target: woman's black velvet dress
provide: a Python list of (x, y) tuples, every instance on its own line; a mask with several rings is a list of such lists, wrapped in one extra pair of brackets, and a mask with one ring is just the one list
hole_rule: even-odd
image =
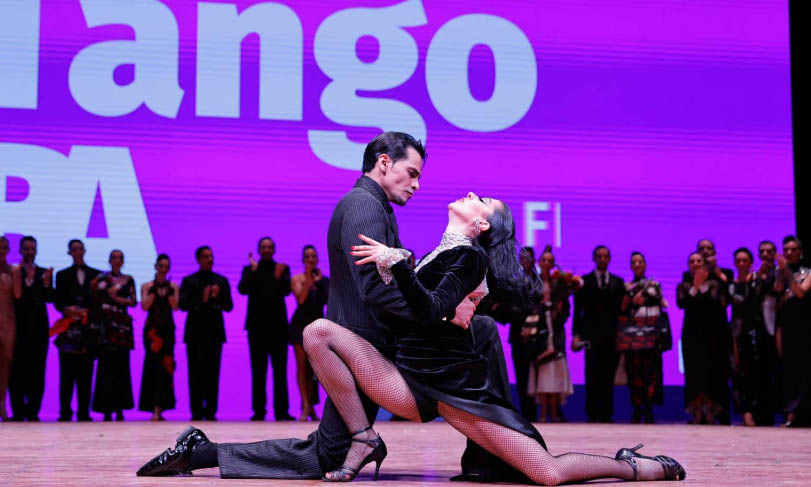
[(488, 362), (485, 357), (475, 352), (472, 333), (449, 322), (457, 305), (479, 286), (485, 277), (488, 263), (485, 253), (478, 247), (462, 245), (441, 252), (416, 274), (404, 259), (391, 267), (392, 274), (410, 307), (422, 320), (418, 323), (412, 323), (401, 331), (398, 337), (395, 364), (414, 394), (422, 421), (430, 421), (438, 417), (437, 405), (439, 401), (469, 413), (489, 420), (533, 438), (545, 449), (545, 444), (540, 434), (515, 408), (509, 400), (501, 396), (490, 379)]

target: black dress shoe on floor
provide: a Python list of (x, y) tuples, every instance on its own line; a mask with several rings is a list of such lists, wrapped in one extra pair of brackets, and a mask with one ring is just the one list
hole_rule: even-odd
[(210, 442), (205, 434), (199, 429), (189, 426), (178, 436), (176, 446), (168, 449), (145, 464), (136, 473), (137, 476), (169, 476), (191, 474), (190, 466), (192, 453), (198, 445)]
[(275, 418), (276, 421), (295, 421), (294, 417), (288, 414), (284, 414), (282, 415), (276, 415)]

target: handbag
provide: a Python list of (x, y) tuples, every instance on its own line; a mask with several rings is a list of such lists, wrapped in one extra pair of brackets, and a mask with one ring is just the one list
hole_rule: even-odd
[(541, 321), (541, 315), (536, 313), (527, 316), (521, 328), (520, 338), (524, 351), (531, 361), (535, 361), (537, 357), (544, 353), (548, 347), (549, 331), (544, 321)]
[(657, 320), (658, 316), (638, 317), (620, 316), (618, 319), (618, 328), (615, 349), (620, 352), (653, 349), (657, 348)]
[(664, 311), (661, 311), (656, 320), (656, 348), (657, 348), (663, 351), (667, 351), (672, 349), (672, 335), (668, 313)]

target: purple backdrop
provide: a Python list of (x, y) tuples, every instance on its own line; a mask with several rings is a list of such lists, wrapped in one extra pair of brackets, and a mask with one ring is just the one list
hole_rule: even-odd
[[(122, 248), (127, 256), (126, 270), (140, 283), (151, 278), (155, 253), (170, 253), (174, 281), (195, 270), (193, 248), (208, 243), (215, 253), (215, 270), (228, 276), (234, 289), (258, 237), (267, 234), (277, 241), (277, 258), (299, 273), (301, 246), (312, 242), (324, 256), (327, 223), (334, 204), (358, 176), (363, 144), (381, 130), (407, 130), (426, 140), (429, 155), (420, 190), (406, 208), (396, 208), (403, 243), (421, 256), (435, 245), (445, 225), (446, 203), (470, 190), (502, 199), (513, 209), (519, 241), (539, 249), (550, 242), (563, 269), (590, 272), (592, 247), (601, 242), (611, 247), (615, 259), (610, 270), (628, 279), (628, 253), (638, 249), (647, 255), (649, 274), (662, 282), (678, 338), (682, 314), (675, 307), (674, 288), (699, 237), (715, 239), (721, 266), (732, 267), (732, 249), (791, 233), (794, 223), (787, 1), (508, 1), (309, 1), (276, 3), (249, 1), (205, 2), (138, 0), (126, 6), (102, 0), (7, 0), (0, 7), (0, 60), (0, 230), (10, 236), (15, 250), (19, 235), (31, 233), (40, 239), (39, 264), (59, 269), (71, 264), (64, 252), (68, 238), (85, 238), (88, 263), (104, 269), (110, 248)], [(244, 321), (246, 299), (236, 294), (234, 311), (228, 314), (220, 393), (220, 419), (244, 419), (250, 416), (250, 372)], [(185, 348), (179, 343), (175, 378), (178, 404), (169, 419), (189, 416)], [(58, 408), (58, 367), (55, 348), (50, 348), (43, 419), (55, 418)], [(132, 377), (137, 401), (144, 349), (139, 340), (144, 314), (135, 310), (137, 345), (132, 354)], [(664, 355), (666, 384), (682, 384), (677, 347)], [(292, 352), (288, 367), (292, 414), (299, 413)], [(569, 353), (574, 381), (583, 382), (583, 356)], [(185, 313), (175, 315), (181, 338)]]

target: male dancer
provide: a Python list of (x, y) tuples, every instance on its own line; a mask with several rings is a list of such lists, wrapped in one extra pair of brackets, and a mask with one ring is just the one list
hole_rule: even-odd
[[(397, 325), (403, 320), (415, 319), (397, 287), (384, 285), (374, 266), (355, 266), (350, 253), (351, 246), (360, 242), (357, 235), (362, 233), (389, 246), (401, 248), (396, 220), (390, 202), (404, 206), (418, 189), (425, 153), (422, 144), (406, 133), (386, 132), (373, 139), (364, 150), (363, 174), (354, 187), (337, 205), (329, 225), (328, 244), (331, 276), (327, 318), (350, 329), (370, 342), (389, 358), (393, 356)], [(322, 472), (339, 468), (343, 463), (352, 438), (332, 402), (327, 398), (319, 428), (305, 440), (295, 439), (268, 440), (249, 444), (228, 443), (214, 444), (198, 429), (190, 427), (180, 435), (174, 449), (169, 449), (146, 464), (138, 471), (138, 475), (157, 476), (185, 474), (194, 469), (219, 466), (222, 478), (261, 478), (306, 479), (321, 478)], [(490, 318), (477, 318), (471, 326), (474, 304), (466, 299), (449, 320), (463, 328), (470, 325), (482, 353), (490, 358), (494, 368), (493, 378), (503, 389), (507, 389), (503, 354), (494, 323)], [(480, 469), (482, 450), (469, 446), (463, 458), (463, 472), (468, 475), (486, 475)], [(363, 396), (363, 401), (370, 423), (374, 420), (379, 407)]]

